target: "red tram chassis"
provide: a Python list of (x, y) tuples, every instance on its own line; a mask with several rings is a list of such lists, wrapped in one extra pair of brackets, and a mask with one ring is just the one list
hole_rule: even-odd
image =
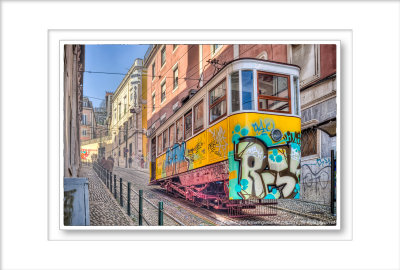
[(277, 200), (271, 199), (258, 199), (236, 200), (229, 200), (228, 180), (209, 182), (197, 185), (183, 185), (180, 181), (179, 177), (173, 177), (150, 183), (153, 184), (158, 184), (169, 193), (176, 197), (179, 197), (191, 202), (196, 205), (196, 206), (228, 211), (228, 215), (233, 218), (238, 218), (260, 216), (273, 216), (277, 214)]

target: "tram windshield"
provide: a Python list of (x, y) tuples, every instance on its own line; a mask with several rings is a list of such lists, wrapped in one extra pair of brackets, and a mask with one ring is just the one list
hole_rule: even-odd
[(278, 75), (270, 73), (258, 72), (258, 106), (259, 110), (265, 111), (282, 112), (290, 112), (290, 76)]
[[(230, 112), (234, 112), (242, 110), (253, 110), (273, 112), (284, 113), (289, 114), (293, 113), (299, 116), (299, 103), (298, 82), (298, 78), (295, 76), (286, 75), (254, 70), (239, 70), (231, 73), (229, 77), (230, 95)], [(294, 102), (293, 107), (292, 106), (292, 102)]]

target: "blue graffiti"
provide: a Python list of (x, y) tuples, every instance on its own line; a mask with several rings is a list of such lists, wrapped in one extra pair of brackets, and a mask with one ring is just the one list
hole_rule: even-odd
[(234, 144), (238, 144), (241, 137), (246, 136), (248, 135), (249, 131), (246, 127), (241, 128), (241, 126), (240, 125), (236, 125), (234, 128), (234, 131), (232, 131), (232, 141)]
[(170, 165), (175, 165), (180, 162), (185, 161), (185, 152), (186, 146), (185, 142), (183, 142), (180, 144), (177, 143), (173, 146), (167, 149), (166, 154), (165, 167), (172, 166)]
[(259, 120), (259, 124), (256, 122), (252, 124), (253, 129), (257, 136), (258, 135), (265, 134), (269, 132), (276, 127), (273, 120), (269, 118), (265, 118), (267, 119), (261, 119)]
[(273, 154), (272, 154), (268, 157), (273, 161), (278, 163), (282, 162), (282, 159), (283, 161), (281, 154), (280, 156), (277, 149), (273, 149)]
[(321, 158), (323, 159), (318, 158), (316, 161), (318, 165), (318, 166), (322, 167), (320, 166), (331, 166), (331, 162), (330, 158)]

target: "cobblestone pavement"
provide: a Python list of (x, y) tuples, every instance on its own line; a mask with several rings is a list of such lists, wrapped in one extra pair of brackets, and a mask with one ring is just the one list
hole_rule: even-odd
[[(137, 192), (142, 189), (145, 197), (150, 203), (145, 201), (143, 205), (145, 221), (143, 225), (157, 225), (158, 215), (157, 206), (159, 201), (164, 201), (164, 211), (170, 214), (183, 224), (190, 226), (227, 225), (233, 226), (248, 225), (252, 226), (257, 225), (296, 226), (311, 226), (332, 225), (336, 225), (336, 217), (330, 215), (330, 208), (327, 206), (296, 200), (287, 199), (283, 200), (278, 200), (277, 212), (277, 216), (271, 216), (244, 218), (230, 218), (226, 211), (209, 210), (204, 208), (199, 208), (181, 198), (176, 198), (166, 192), (158, 186), (148, 186), (149, 176), (147, 171), (114, 167), (113, 173), (117, 175), (117, 198), (120, 198), (119, 189), (119, 179), (123, 178), (123, 185), (122, 192), (125, 197), (127, 193), (127, 181), (131, 183), (132, 197), (131, 201), (132, 217), (135, 222), (137, 222), (137, 213), (138, 197)], [(179, 225), (179, 223), (164, 215), (164, 225), (174, 226)], [(124, 206), (126, 212), (126, 202)]]
[[(119, 179), (122, 178), (123, 180), (122, 192), (123, 196), (123, 207), (127, 212), (127, 205), (126, 201), (127, 191), (127, 181), (131, 183), (131, 216), (137, 226), (138, 222), (138, 210), (139, 198), (138, 194), (139, 190), (143, 190), (143, 195), (145, 199), (143, 203), (143, 212), (144, 220), (143, 225), (149, 225), (151, 226), (158, 225), (158, 203), (162, 200), (164, 209), (164, 226), (190, 225), (203, 226), (215, 225), (214, 222), (185, 206), (176, 201), (168, 195), (158, 186), (148, 186), (149, 176), (147, 171), (114, 167), (113, 173), (117, 175), (117, 187), (116, 191), (118, 200), (120, 197), (119, 188), (120, 184)], [(172, 218), (168, 216), (168, 215), (174, 216)]]
[(90, 222), (90, 226), (129, 226), (134, 225), (133, 221), (124, 213), (110, 193), (100, 179), (96, 175), (94, 171), (91, 167), (86, 166), (82, 166), (81, 177), (87, 177), (89, 181), (89, 200)]

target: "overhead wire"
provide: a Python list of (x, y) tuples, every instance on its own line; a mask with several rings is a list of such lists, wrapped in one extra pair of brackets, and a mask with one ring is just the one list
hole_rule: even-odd
[[(246, 50), (240, 53), (239, 52), (239, 57), (254, 47), (259, 44), (254, 44)], [(167, 98), (167, 94), (171, 94), (174, 89), (171, 90), (170, 87), (166, 86), (166, 97), (164, 98)], [(190, 79), (198, 81), (201, 80), (201, 77), (197, 79), (198, 78), (190, 78), (190, 76), (188, 77), (182, 77), (178, 79)], [(177, 62), (179, 63), (179, 60), (191, 50), (194, 46), (193, 44), (180, 58), (179, 58)], [(200, 61), (189, 69), (186, 74), (188, 73), (196, 67), (199, 66), (201, 61)], [(213, 52), (212, 51), (200, 60), (202, 60), (202, 61), (209, 57)], [(213, 72), (210, 77), (205, 83), (209, 81), (213, 78), (215, 74)], [(164, 78), (162, 79), (167, 78), (167, 75), (164, 77), (159, 74), (157, 82), (159, 81), (161, 77)], [(152, 108), (154, 107), (145, 105), (142, 107), (146, 109)], [(202, 74), (204, 74), (204, 72), (205, 68), (211, 63), (207, 63), (203, 68), (203, 70)], [(157, 91), (154, 91), (155, 97), (162, 95), (160, 94), (162, 93), (158, 94)], [(172, 64), (171, 67), (163, 74), (166, 74), (173, 66)], [(161, 108), (165, 106), (163, 106), (156, 106), (153, 108)], [(190, 86), (186, 88), (189, 89), (195, 85), (196, 84), (194, 84)], [(93, 98), (101, 100), (105, 100), (100, 98), (90, 97)], [(184, 83), (183, 81), (182, 83), (178, 84), (177, 88), (178, 87)], [(220, 64), (223, 66), (219, 69), (221, 69), (224, 67), (225, 63), (224, 64)], [(112, 125), (116, 127), (117, 124)], [(150, 79), (150, 76), (146, 77)], [(169, 77), (168, 78), (175, 78), (173, 77)], [(169, 91), (167, 91), (168, 88)], [(120, 129), (115, 129), (118, 130)]]

